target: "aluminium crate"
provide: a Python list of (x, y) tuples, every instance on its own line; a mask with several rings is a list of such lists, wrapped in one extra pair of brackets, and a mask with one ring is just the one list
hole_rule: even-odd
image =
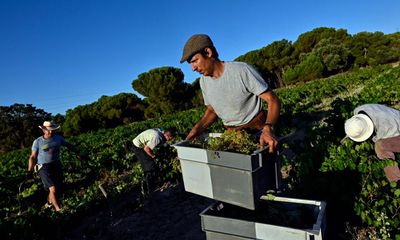
[(278, 197), (273, 201), (267, 201), (263, 200), (255, 211), (220, 202), (213, 203), (200, 214), (201, 218), (202, 229), (206, 234), (207, 240), (248, 239), (274, 240), (278, 239), (293, 240), (322, 240), (326, 227), (326, 218), (325, 214), (326, 202), (320, 201)]
[[(245, 154), (222, 151), (215, 151), (191, 146), (190, 142), (185, 141), (173, 145), (177, 150), (181, 166), (185, 190), (192, 193), (235, 205), (249, 209), (255, 209), (261, 196), (270, 190), (275, 191), (279, 189), (280, 181), (281, 177), (279, 159), (276, 154), (269, 154), (267, 150), (258, 150), (251, 154)], [(211, 133), (206, 137), (217, 137), (221, 134)]]

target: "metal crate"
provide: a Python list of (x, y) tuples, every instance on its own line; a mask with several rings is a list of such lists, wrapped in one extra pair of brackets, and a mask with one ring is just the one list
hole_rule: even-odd
[[(253, 211), (224, 203), (218, 202), (214, 203), (203, 211), (200, 215), (201, 217), (202, 230), (206, 233), (207, 240), (244, 239), (250, 239), (273, 240), (279, 239), (292, 240), (321, 240), (325, 231), (326, 221), (325, 213), (326, 203), (322, 201), (318, 201), (278, 197), (273, 201), (268, 201), (262, 200), (263, 202), (257, 210)], [(269, 216), (273, 220), (271, 223), (259, 216), (261, 214), (269, 212), (263, 209), (269, 207), (279, 207), (280, 214), (285, 214), (289, 215), (296, 211), (304, 211), (303, 215), (298, 216), (298, 220), (301, 224), (297, 225), (301, 227), (291, 226), (282, 225), (279, 217)]]
[[(181, 166), (185, 190), (189, 192), (242, 207), (249, 209), (255, 209), (260, 197), (269, 190), (275, 191), (279, 188), (280, 182), (280, 165), (276, 155), (269, 154), (267, 150), (257, 151), (249, 155), (237, 153), (221, 151), (214, 151), (190, 146), (190, 142), (184, 141), (173, 145), (177, 150)], [(214, 137), (221, 135), (214, 133), (207, 136)]]

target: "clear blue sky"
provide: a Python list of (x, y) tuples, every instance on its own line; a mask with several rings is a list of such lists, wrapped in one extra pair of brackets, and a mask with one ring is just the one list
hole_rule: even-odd
[(185, 75), (185, 81), (191, 82), (200, 75), (192, 72), (189, 65), (179, 63), (184, 43), (194, 33), (206, 33), (211, 36), (220, 54), (221, 59), (229, 61), (249, 51), (258, 49), (278, 40), (287, 39), (293, 42), (301, 34), (318, 27), (344, 28), (352, 35), (363, 31), (371, 32), (380, 31), (386, 34), (400, 31), (400, 0), (344, 0), (328, 1), (320, 0), (306, 1), (293, 0), (279, 1), (253, 0), (204, 0), (200, 1), (178, 0), (108, 0), (0, 0), (0, 106), (9, 106), (15, 103), (29, 104), (53, 114), (62, 113), (79, 105), (93, 103), (103, 95), (111, 96), (123, 92), (135, 93), (130, 84), (140, 74), (159, 67), (170, 66), (181, 68)]

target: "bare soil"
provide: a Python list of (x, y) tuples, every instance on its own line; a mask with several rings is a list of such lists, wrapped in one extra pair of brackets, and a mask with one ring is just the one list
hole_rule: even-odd
[(94, 239), (98, 240), (109, 239), (116, 239), (121, 240), (130, 239), (141, 240), (150, 239), (154, 240), (159, 239), (202, 240), (206, 239), (205, 234), (201, 228), (201, 219), (199, 214), (215, 201), (185, 191), (182, 184), (177, 184), (162, 190), (158, 190), (151, 194), (150, 197), (143, 201), (139, 201), (139, 191), (134, 192), (117, 201), (109, 201), (104, 210), (91, 216), (88, 216), (76, 223), (76, 227), (65, 236), (65, 239)]

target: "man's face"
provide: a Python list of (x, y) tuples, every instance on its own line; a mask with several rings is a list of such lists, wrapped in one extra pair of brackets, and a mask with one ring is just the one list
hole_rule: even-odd
[(45, 138), (49, 138), (53, 136), (54, 136), (55, 131), (51, 130), (43, 129), (42, 128), (44, 135)]
[(166, 132), (165, 131), (164, 136), (167, 141), (170, 141), (173, 137), (171, 133), (170, 132)]
[(200, 53), (197, 53), (191, 58), (189, 62), (192, 68), (192, 70), (197, 72), (205, 76), (211, 76), (212, 73), (211, 68), (211, 62), (209, 57), (204, 56)]

